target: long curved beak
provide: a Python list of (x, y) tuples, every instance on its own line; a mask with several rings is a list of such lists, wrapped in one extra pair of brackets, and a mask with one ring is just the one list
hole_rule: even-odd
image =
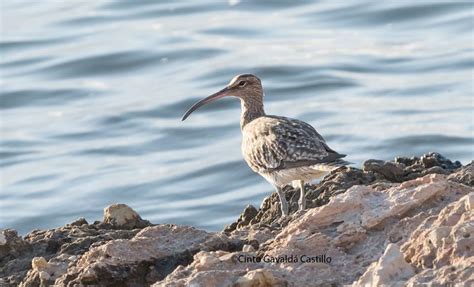
[(200, 107), (207, 104), (215, 101), (223, 97), (227, 96), (228, 87), (225, 88), (199, 101), (189, 108), (183, 116), (182, 121), (186, 120), (187, 117), (193, 112)]

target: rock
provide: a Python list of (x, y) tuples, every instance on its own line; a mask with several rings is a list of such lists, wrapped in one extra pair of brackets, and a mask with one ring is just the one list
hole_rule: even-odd
[(420, 157), (422, 158), (416, 157), (409, 158), (405, 157), (397, 157), (394, 161), (398, 163), (402, 163), (406, 166), (422, 166), (422, 168), (427, 169), (436, 166), (440, 167), (447, 170), (453, 170), (458, 168), (462, 166), (460, 162), (458, 161), (453, 162), (440, 154), (435, 152), (430, 152)]
[[(272, 236), (255, 252), (250, 249), (240, 252), (228, 252), (223, 255), (210, 252), (201, 252), (195, 255), (192, 263), (185, 267), (177, 268), (162, 281), (157, 282), (154, 286), (261, 286), (266, 286), (307, 286), (346, 285), (354, 283), (358, 286), (365, 284), (403, 285), (428, 270), (422, 266), (421, 270), (407, 260), (405, 245), (412, 238), (421, 237), (414, 232), (425, 229), (433, 214), (438, 214), (447, 206), (460, 200), (467, 206), (464, 196), (472, 194), (472, 189), (464, 185), (448, 181), (446, 175), (432, 174), (379, 190), (368, 186), (354, 186), (345, 192), (332, 197), (326, 205), (311, 209), (299, 216), (292, 218), (286, 227), (278, 231), (272, 231)], [(468, 278), (468, 264), (473, 257), (468, 254), (458, 260), (464, 269), (457, 274), (458, 278)], [(244, 230), (254, 230), (255, 224), (233, 231), (232, 234), (245, 234)], [(468, 246), (459, 235), (455, 240), (461, 248), (458, 252), (466, 252), (460, 246)], [(465, 210), (457, 208), (458, 216), (465, 217)], [(430, 281), (426, 275), (413, 282)], [(445, 221), (452, 217), (447, 213), (440, 213)], [(297, 258), (290, 260), (277, 262), (277, 258)], [(236, 262), (241, 257), (250, 259)], [(273, 259), (265, 263), (264, 258)], [(257, 262), (252, 258), (262, 258)], [(421, 247), (415, 250), (426, 250)]]
[(128, 229), (138, 228), (142, 228), (150, 224), (148, 221), (144, 221), (133, 209), (128, 206), (124, 204), (112, 204), (104, 209), (104, 217), (103, 222), (117, 228)]
[(64, 262), (56, 262), (58, 263), (51, 262), (47, 262), (44, 257), (34, 257), (32, 260), (32, 269), (28, 271), (27, 275), (23, 281), (19, 286), (21, 287), (32, 286), (39, 286), (37, 285), (47, 286), (54, 285), (55, 279), (65, 273), (68, 265)]
[(401, 182), (403, 178), (402, 177), (404, 172), (403, 170), (405, 166), (404, 164), (393, 162), (377, 160), (368, 160), (363, 163), (363, 170), (366, 172), (370, 172), (370, 171), (381, 174), (387, 179), (393, 182)]
[(88, 223), (81, 218), (63, 227), (49, 230), (34, 230), (22, 238), (13, 229), (0, 230), (0, 286), (81, 286), (85, 285), (108, 286), (318, 286), (364, 285), (417, 286), (423, 285), (442, 286), (450, 284), (468, 286), (474, 284), (473, 221), (474, 192), (472, 178), (472, 163), (462, 167), (436, 153), (431, 153), (419, 158), (397, 158), (394, 162), (367, 160), (363, 170), (351, 167), (341, 168), (330, 173), (317, 185), (308, 185), (308, 210), (296, 212), (299, 191), (289, 186), (284, 189), (291, 206), (291, 216), (281, 219), (277, 194), (267, 197), (258, 210), (252, 206), (247, 206), (240, 218), (223, 232), (209, 232), (186, 226), (151, 224), (126, 205), (114, 205), (105, 209), (103, 222)]
[[(0, 233), (6, 240), (6, 244), (0, 245), (0, 286), (18, 286), (23, 280), (23, 286), (38, 286), (40, 283), (40, 277), (45, 279), (45, 274), (39, 274), (44, 271), (33, 270), (32, 265), (33, 258), (38, 257), (42, 257), (53, 265), (72, 264), (77, 261), (79, 257), (87, 251), (93, 246), (100, 245), (114, 239), (130, 239), (141, 230), (140, 229), (128, 230), (122, 230), (110, 229), (111, 226), (99, 222), (91, 225), (84, 224), (79, 226), (71, 225), (49, 230), (35, 230), (26, 235), (24, 238), (19, 237), (16, 231), (10, 229), (2, 230)], [(48, 279), (49, 284), (53, 284), (52, 282), (57, 274)]]
[(437, 216), (433, 216), (424, 224), (414, 231), (409, 241), (402, 246), (406, 259), (419, 270), (426, 268), (439, 268), (448, 265), (453, 265), (467, 258), (474, 257), (474, 224), (474, 191), (457, 201), (445, 207)]
[(431, 285), (436, 286), (455, 285), (470, 286), (474, 285), (474, 251), (472, 247), (474, 244), (474, 193), (471, 188), (471, 192), (455, 202), (448, 205), (437, 214), (429, 217), (415, 230), (410, 238), (402, 247), (405, 259), (413, 265), (417, 270), (417, 274), (407, 281), (407, 286), (417, 286), (429, 283)]
[(239, 287), (243, 287), (264, 286), (285, 286), (287, 282), (277, 279), (274, 275), (270, 270), (260, 269), (256, 269), (258, 270), (253, 270), (241, 277), (235, 282), (234, 286)]
[(382, 286), (386, 285), (395, 286), (404, 286), (404, 283), (410, 278), (415, 275), (414, 268), (405, 261), (398, 245), (389, 243), (384, 253), (377, 262), (372, 263), (366, 271), (353, 286)]
[(0, 230), (0, 246), (5, 246), (7, 243), (7, 239), (5, 235), (3, 230)]
[(80, 218), (79, 218), (74, 221), (69, 225), (73, 226), (78, 226), (87, 225), (88, 223), (86, 219), (82, 217)]
[(231, 251), (241, 249), (243, 244), (237, 240), (233, 240), (222, 234), (210, 233), (190, 227), (171, 225), (158, 225), (143, 229), (130, 240), (113, 240), (99, 246), (92, 248), (81, 257), (74, 266), (69, 268), (67, 273), (57, 280), (55, 284), (66, 285), (85, 285), (89, 284), (98, 285), (148, 285), (162, 279), (179, 265), (186, 265), (191, 262), (194, 254), (202, 250), (210, 251), (217, 250), (227, 250)]
[[(423, 155), (421, 158), (415, 157), (410, 158), (404, 157), (398, 157), (393, 161), (386, 161), (370, 159), (364, 162), (362, 170), (351, 167), (344, 167), (331, 172), (322, 179), (319, 183), (312, 185), (306, 185), (307, 191), (306, 197), (308, 208), (318, 207), (327, 204), (332, 197), (338, 194), (346, 192), (349, 188), (355, 185), (371, 185), (376, 189), (384, 189), (388, 188), (393, 184), (415, 179), (430, 174), (450, 174), (456, 171), (461, 165), (458, 161), (453, 162), (439, 154), (434, 152)], [(284, 227), (286, 223), (277, 221), (281, 218), (280, 206), (278, 196), (275, 191), (268, 197), (264, 199), (260, 208), (257, 213), (250, 222), (241, 220), (245, 212), (245, 209), (237, 221), (230, 224), (224, 230), (227, 234), (250, 225), (266, 225), (276, 227)], [(290, 213), (296, 212), (298, 208), (297, 201), (299, 197), (299, 190), (287, 185), (284, 189), (285, 197), (289, 201)], [(463, 175), (458, 175), (465, 182), (471, 181), (472, 186), (472, 169), (469, 174), (466, 169)]]
[(462, 183), (468, 186), (474, 186), (474, 163), (472, 160), (469, 164), (459, 169), (448, 177), (449, 180), (456, 182)]
[(254, 247), (251, 245), (245, 244), (242, 249), (243, 252), (254, 252), (256, 251)]
[(224, 231), (229, 232), (241, 227), (244, 226), (248, 225), (253, 218), (257, 215), (258, 211), (253, 205), (248, 205), (244, 210), (243, 212), (236, 222), (228, 226), (224, 229)]
[(2, 266), (10, 259), (18, 257), (27, 252), (31, 249), (29, 245), (20, 237), (18, 236), (17, 231), (10, 229), (4, 229), (0, 231), (0, 266)]

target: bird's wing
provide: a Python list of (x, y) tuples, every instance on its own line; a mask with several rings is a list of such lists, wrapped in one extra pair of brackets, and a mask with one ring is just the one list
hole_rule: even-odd
[(281, 117), (269, 116), (265, 116), (265, 118), (256, 123), (251, 132), (249, 132), (253, 135), (244, 137), (244, 156), (247, 162), (254, 171), (271, 171), (331, 162), (336, 160), (345, 156), (336, 152), (329, 147), (322, 136), (310, 125), (304, 122), (298, 120)]

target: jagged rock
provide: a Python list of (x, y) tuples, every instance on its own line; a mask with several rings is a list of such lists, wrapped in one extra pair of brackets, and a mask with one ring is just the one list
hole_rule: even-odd
[(428, 279), (435, 285), (457, 284), (466, 284), (466, 286), (474, 284), (474, 265), (467, 269), (466, 263), (470, 262), (474, 264), (474, 192), (471, 192), (455, 202), (450, 204), (441, 210), (439, 214), (428, 217), (413, 233), (410, 239), (402, 246), (402, 250), (407, 261), (416, 268), (419, 273), (414, 277), (409, 280), (409, 284), (415, 285), (420, 284)]
[(460, 162), (458, 161), (453, 162), (440, 154), (435, 152), (431, 152), (421, 156), (421, 158), (417, 157), (413, 157), (409, 158), (405, 157), (397, 157), (395, 160), (396, 163), (403, 163), (406, 167), (413, 166), (419, 166), (425, 169), (437, 166), (447, 170), (453, 170), (458, 168), (462, 166)]
[(448, 178), (449, 180), (457, 182), (462, 183), (469, 186), (474, 186), (474, 163), (472, 160), (469, 164), (459, 169), (454, 173), (451, 174)]
[(17, 231), (10, 229), (5, 229), (0, 231), (0, 265), (2, 266), (11, 259), (18, 257), (27, 252), (32, 248), (20, 237), (18, 235)]
[(186, 265), (191, 262), (194, 254), (202, 250), (210, 251), (215, 250), (225, 250), (232, 251), (242, 248), (243, 243), (238, 240), (233, 240), (222, 234), (210, 233), (187, 226), (165, 225), (148, 227), (139, 232), (131, 240), (112, 240), (103, 245), (92, 248), (82, 256), (75, 266), (69, 268), (68, 273), (57, 280), (55, 284), (66, 285), (88, 284), (113, 286), (120, 285), (146, 285), (162, 279), (179, 265)]
[[(420, 157), (398, 157), (393, 161), (386, 161), (370, 159), (364, 162), (362, 170), (351, 167), (344, 167), (331, 172), (318, 183), (313, 185), (306, 185), (307, 192), (306, 197), (308, 208), (318, 207), (327, 204), (332, 197), (338, 194), (346, 192), (349, 188), (355, 185), (371, 185), (376, 189), (384, 189), (389, 188), (392, 184), (414, 179), (430, 174), (450, 174), (462, 166), (459, 161), (452, 162), (438, 153), (431, 152)], [(285, 226), (287, 222), (277, 222), (281, 217), (280, 205), (278, 196), (275, 192), (264, 199), (260, 208), (254, 218), (247, 223), (241, 220), (232, 223), (224, 229), (225, 232), (230, 233), (246, 226), (256, 224), (277, 227)], [(295, 213), (298, 209), (299, 190), (287, 185), (284, 189), (286, 199), (289, 201), (290, 213)], [(466, 171), (461, 175), (457, 176), (459, 182), (469, 182), (471, 186), (473, 181), (472, 176), (472, 165), (470, 165), (471, 172)]]
[(390, 284), (390, 286), (404, 286), (405, 282), (415, 274), (413, 267), (405, 261), (398, 245), (390, 243), (387, 247), (384, 253), (377, 262), (372, 263), (365, 273), (361, 276), (357, 282), (352, 285), (357, 286), (382, 286), (385, 284)]
[(86, 219), (82, 217), (80, 218), (79, 218), (74, 221), (69, 225), (73, 226), (78, 226), (87, 225), (88, 223)]
[(237, 221), (230, 225), (225, 227), (224, 231), (228, 232), (249, 224), (252, 219), (257, 215), (258, 211), (253, 205), (248, 205), (244, 210), (243, 212)]
[(151, 224), (147, 221), (143, 220), (133, 209), (128, 206), (124, 204), (112, 204), (104, 209), (104, 217), (103, 222), (112, 226), (116, 228), (129, 229), (138, 228), (142, 228)]
[(393, 162), (379, 160), (375, 160), (371, 159), (364, 162), (363, 165), (363, 169), (366, 173), (372, 171), (380, 174), (390, 181), (395, 182), (401, 182), (403, 179), (403, 170), (405, 166), (404, 164)]
[(32, 269), (28, 272), (26, 277), (23, 281), (19, 286), (21, 287), (32, 286), (49, 286), (54, 284), (56, 278), (66, 272), (68, 266), (66, 262), (47, 262), (44, 257), (34, 257), (32, 260)]
[[(394, 185), (384, 189), (376, 189), (370, 186), (353, 186), (346, 192), (333, 197), (327, 204), (293, 216), (287, 226), (263, 243), (258, 251), (234, 252), (219, 254), (208, 252), (201, 252), (195, 255), (194, 260), (190, 265), (178, 268), (154, 286), (241, 286), (259, 286), (264, 283), (270, 286), (320, 286), (352, 284), (358, 286), (362, 284), (387, 285), (402, 285), (423, 273), (415, 274), (416, 267), (405, 260), (405, 252), (401, 252), (401, 247), (412, 238), (418, 237), (413, 231), (426, 228), (426, 222), (432, 215), (437, 214), (450, 203), (464, 200), (459, 198), (472, 193), (472, 188), (448, 181), (446, 175), (431, 174), (421, 178)], [(467, 257), (460, 260), (464, 271), (458, 271), (460, 278), (466, 278), (469, 270), (466, 263), (473, 257)], [(241, 234), (246, 230), (251, 230), (256, 227), (251, 225), (231, 232)], [(251, 260), (241, 262), (235, 261), (242, 256)], [(458, 209), (460, 217), (466, 217), (465, 211)], [(277, 262), (275, 258), (287, 258), (287, 261)], [(445, 220), (450, 219), (449, 215), (441, 213)], [(462, 243), (461, 237), (457, 237), (456, 242)], [(259, 258), (263, 261), (255, 261), (251, 258)], [(274, 258), (266, 263), (265, 258)]]
[(263, 264), (254, 262), (244, 263), (239, 263), (239, 257), (245, 255), (245, 253), (231, 253), (222, 251), (210, 252), (206, 252), (202, 251), (194, 255), (192, 262), (188, 267), (181, 266), (176, 269), (163, 280), (155, 283), (155, 284), (151, 286), (158, 287), (165, 286), (169, 287), (194, 286), (205, 286), (209, 287), (216, 286), (232, 286), (240, 276), (243, 276), (247, 273), (246, 268), (255, 269), (263, 268)]
[[(24, 286), (38, 286), (41, 271), (33, 271), (27, 277), (27, 273), (32, 267), (31, 263), (34, 257), (43, 257), (52, 264), (72, 264), (91, 247), (103, 244), (108, 241), (115, 239), (130, 239), (141, 229), (125, 230), (108, 229), (109, 225), (100, 223), (90, 225), (84, 224), (77, 226), (69, 224), (63, 227), (49, 230), (35, 230), (26, 235), (23, 239), (17, 235), (16, 231), (7, 229), (0, 233), (6, 240), (6, 244), (0, 245), (0, 286), (17, 286), (23, 281)], [(47, 282), (50, 284), (54, 283), (54, 275)], [(43, 272), (43, 279), (45, 275)]]
[(212, 233), (185, 226), (151, 224), (125, 205), (116, 205), (105, 209), (104, 222), (87, 223), (83, 217), (63, 227), (49, 230), (35, 230), (22, 238), (13, 230), (1, 230), (0, 235), (0, 286), (81, 285), (112, 286), (193, 286), (264, 286), (393, 285), (408, 286), (457, 284), (474, 285), (473, 224), (473, 163), (462, 167), (434, 152), (419, 158), (398, 158), (393, 162), (371, 160), (366, 162), (364, 170), (348, 167), (332, 171), (317, 185), (308, 185), (308, 210), (296, 213), (299, 191), (288, 185), (285, 190), (293, 214), (281, 220), (278, 199), (275, 193), (264, 200), (259, 210), (249, 205), (238, 220), (223, 233)]

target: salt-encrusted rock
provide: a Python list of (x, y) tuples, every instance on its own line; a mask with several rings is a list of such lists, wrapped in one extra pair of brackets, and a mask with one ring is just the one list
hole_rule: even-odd
[(124, 204), (113, 204), (108, 206), (104, 210), (104, 215), (103, 222), (117, 228), (131, 229), (136, 228), (142, 228), (149, 225), (149, 222), (144, 220), (140, 217), (138, 213), (128, 206)]

